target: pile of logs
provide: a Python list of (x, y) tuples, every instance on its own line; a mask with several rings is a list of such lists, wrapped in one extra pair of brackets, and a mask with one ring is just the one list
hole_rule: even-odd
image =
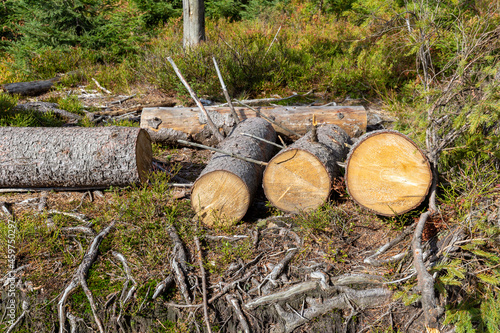
[[(194, 185), (191, 198), (193, 207), (202, 221), (211, 225), (215, 220), (231, 223), (238, 221), (244, 216), (262, 178), (262, 186), (266, 197), (272, 205), (283, 211), (293, 213), (313, 210), (324, 204), (330, 198), (333, 182), (343, 174), (340, 168), (348, 155), (345, 165), (345, 180), (348, 192), (353, 200), (363, 207), (379, 215), (394, 216), (407, 212), (419, 206), (428, 194), (432, 181), (432, 172), (426, 157), (413, 141), (402, 134), (391, 130), (382, 130), (370, 132), (357, 139), (356, 144), (352, 145), (351, 138), (341, 127), (331, 124), (325, 124), (314, 128), (290, 146), (283, 149), (272, 158), (274, 132), (270, 124), (259, 118), (250, 118), (240, 123), (234, 130), (232, 134), (219, 145), (220, 150), (213, 157)], [(244, 137), (244, 133), (252, 133), (254, 138)]]

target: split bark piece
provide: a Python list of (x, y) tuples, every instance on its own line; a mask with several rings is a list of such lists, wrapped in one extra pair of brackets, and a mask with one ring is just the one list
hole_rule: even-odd
[[(263, 166), (241, 160), (222, 153), (216, 153), (193, 185), (191, 200), (194, 209), (203, 223), (210, 225), (219, 220), (223, 223), (230, 223), (240, 220), (246, 213), (261, 181)], [(222, 142), (219, 148), (224, 151), (261, 161), (268, 161), (273, 153), (274, 149), (272, 145), (241, 134), (246, 133), (271, 141), (276, 141), (276, 134), (271, 124), (260, 118), (252, 118), (241, 122), (230, 136)]]
[(351, 149), (347, 161), (345, 178), (348, 192), (355, 202), (377, 214), (387, 216), (393, 216), (405, 213), (419, 206), (428, 194), (432, 181), (432, 172), (427, 158), (414, 142), (404, 135), (398, 132), (389, 130), (382, 130), (368, 133), (359, 139)]
[(0, 188), (39, 188), (60, 187), (83, 188), (105, 188), (111, 186), (123, 186), (146, 181), (152, 162), (152, 150), (150, 138), (146, 131), (138, 128), (118, 127), (83, 128), (22, 128), (2, 127), (0, 131)]
[[(363, 106), (302, 107), (296, 106), (279, 106), (275, 107), (255, 107), (260, 112), (273, 119), (278, 123), (284, 124), (287, 128), (302, 135), (309, 130), (311, 117), (314, 113), (319, 124), (336, 124), (342, 128), (352, 137), (358, 137), (366, 131), (367, 121), (367, 113)], [(216, 142), (206, 128), (207, 121), (205, 117), (195, 108), (144, 108), (141, 117), (141, 127), (147, 129), (154, 142), (175, 143), (177, 139), (186, 140), (182, 136), (190, 136), (193, 141), (213, 146)], [(229, 107), (207, 107), (207, 111), (216, 127), (229, 133), (236, 124), (233, 118)], [(257, 117), (256, 113), (246, 108), (234, 107), (240, 120)], [(275, 130), (280, 134), (289, 135), (285, 130), (275, 126)]]
[(333, 180), (339, 173), (337, 162), (343, 161), (348, 153), (345, 145), (349, 140), (348, 134), (337, 125), (324, 125), (317, 128), (317, 142), (313, 142), (313, 135), (312, 130), (296, 142), (273, 157), (266, 168), (263, 177), (263, 186), (266, 197), (274, 206), (284, 211), (293, 213), (315, 209), (323, 204), (330, 195)]

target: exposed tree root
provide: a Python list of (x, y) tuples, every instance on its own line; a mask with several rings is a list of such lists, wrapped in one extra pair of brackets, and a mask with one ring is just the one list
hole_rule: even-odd
[[(126, 280), (123, 287), (119, 301), (120, 303), (120, 308), (119, 313), (116, 320), (121, 329), (125, 332), (122, 323), (122, 313), (125, 305), (131, 298), (135, 291), (137, 287), (137, 283), (132, 275), (126, 259), (122, 254), (114, 251), (112, 251), (112, 255), (116, 258), (122, 263), (126, 276)], [(132, 286), (127, 292), (128, 285), (132, 281)]]
[(356, 290), (344, 287), (343, 292), (333, 297), (325, 299), (321, 297), (316, 298), (310, 297), (305, 298), (306, 307), (300, 315), (297, 311), (288, 312), (284, 310), (280, 303), (275, 303), (274, 305), (277, 312), (280, 317), (282, 322), (274, 328), (273, 333), (284, 332), (291, 332), (296, 328), (306, 323), (314, 318), (327, 313), (335, 309), (340, 309), (344, 310), (351, 309), (351, 315), (358, 311), (354, 307), (361, 310), (366, 308), (375, 307), (382, 305), (389, 301), (392, 294), (388, 289), (380, 288), (361, 290)]
[(171, 276), (173, 275), (168, 275), (164, 280), (157, 284), (154, 293), (152, 297), (153, 300), (157, 298), (157, 297), (167, 289), (171, 286), (170, 285), (174, 283), (174, 278)]
[(181, 240), (173, 226), (169, 226), (167, 229), (171, 238), (174, 243), (173, 253), (173, 257), (171, 261), (171, 266), (174, 272), (176, 283), (187, 304), (191, 304), (191, 298), (189, 292), (189, 287), (186, 281), (185, 273), (187, 270), (187, 255), (185, 251)]
[(422, 304), (427, 330), (433, 332), (439, 332), (438, 327), (438, 318), (443, 314), (443, 309), (437, 305), (434, 289), (434, 278), (429, 273), (426, 268), (423, 257), (422, 242), (422, 234), (424, 226), (431, 213), (432, 212), (428, 211), (421, 215), (416, 227), (412, 244), (413, 251), (414, 265), (417, 272), (418, 288), (422, 295)]
[(29, 304), (27, 301), (23, 301), (22, 306), (23, 311), (22, 313), (16, 320), (5, 332), (5, 333), (9, 333), (14, 332), (15, 327), (23, 320), (26, 315), (27, 311), (28, 313)]
[(242, 311), (241, 310), (238, 300), (233, 296), (235, 295), (228, 294), (230, 295), (226, 295), (226, 299), (228, 302), (233, 308), (236, 314), (240, 324), (241, 328), (244, 333), (251, 333), (250, 328), (246, 319)]
[(83, 258), (81, 263), (77, 269), (70, 282), (65, 289), (58, 303), (59, 329), (59, 333), (64, 333), (64, 329), (66, 317), (65, 310), (65, 305), (67, 298), (72, 291), (80, 285), (81, 286), (89, 301), (93, 314), (95, 320), (100, 332), (104, 333), (104, 329), (100, 319), (97, 315), (97, 307), (94, 301), (91, 291), (90, 291), (86, 282), (86, 278), (91, 267), (98, 255), (98, 249), (103, 240), (109, 233), (115, 224), (114, 220), (95, 237)]

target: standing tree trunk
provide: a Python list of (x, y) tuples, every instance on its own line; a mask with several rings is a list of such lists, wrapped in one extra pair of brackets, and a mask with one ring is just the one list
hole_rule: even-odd
[(152, 151), (151, 142), (148, 134), (144, 129), (123, 127), (80, 128), (76, 127), (60, 128), (30, 128), (0, 127), (0, 188), (49, 188), (53, 187), (72, 188), (105, 188), (111, 186), (123, 186), (145, 181), (151, 168), (152, 158)]
[(204, 0), (183, 0), (183, 25), (184, 29), (183, 36), (183, 44), (184, 48), (189, 48), (198, 45), (200, 42), (205, 40), (205, 15)]
[(294, 144), (278, 153), (269, 163), (265, 170), (263, 178), (263, 186), (266, 197), (274, 206), (284, 211), (293, 213), (315, 209), (323, 204), (330, 195), (333, 180), (339, 173), (337, 162), (343, 161), (348, 153), (345, 144), (349, 142), (349, 137), (343, 129), (335, 125), (323, 125), (318, 128), (316, 136), (312, 130), (298, 140)]
[[(263, 167), (259, 165), (241, 160), (222, 153), (216, 153), (212, 158), (194, 184), (191, 196), (191, 204), (199, 217), (205, 224), (211, 224), (219, 220), (224, 223), (230, 223), (240, 220), (246, 214), (252, 199), (260, 185)], [(240, 134), (243, 133), (250, 134), (274, 142), (276, 138), (276, 133), (271, 124), (261, 118), (251, 118), (240, 123), (229, 137), (220, 144), (219, 149), (256, 160), (266, 162), (271, 158), (274, 147), (268, 143)]]
[(351, 149), (347, 161), (345, 178), (348, 192), (355, 202), (377, 214), (387, 216), (393, 216), (405, 213), (419, 206), (428, 194), (432, 181), (432, 173), (428, 160), (415, 143), (401, 133), (390, 130), (381, 130), (368, 133), (361, 137)]

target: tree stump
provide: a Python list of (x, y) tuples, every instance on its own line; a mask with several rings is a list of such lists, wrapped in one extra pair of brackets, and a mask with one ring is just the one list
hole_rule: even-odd
[(427, 158), (414, 142), (404, 135), (398, 132), (389, 130), (382, 130), (369, 133), (361, 137), (356, 144), (352, 147), (347, 160), (345, 180), (348, 192), (355, 202), (377, 214), (385, 216), (393, 216), (407, 212), (419, 206), (427, 195), (432, 182), (432, 172)]
[[(192, 206), (200, 219), (206, 224), (210, 225), (216, 222), (228, 224), (241, 220), (246, 213), (255, 194), (261, 182), (263, 167), (259, 165), (241, 160), (222, 153), (216, 153), (212, 158), (193, 185), (191, 197)], [(274, 142), (276, 138), (276, 133), (271, 124), (260, 118), (252, 118), (241, 122), (234, 130), (231, 135), (222, 142), (218, 148), (228, 152), (261, 161), (266, 162), (270, 159), (273, 153), (274, 147), (269, 144), (250, 137), (241, 135), (241, 133), (247, 133)]]
[(49, 188), (53, 187), (72, 188), (105, 188), (111, 186), (123, 186), (145, 181), (152, 165), (152, 150), (151, 143), (148, 133), (141, 128), (117, 127), (83, 128), (74, 127), (58, 128), (30, 128), (0, 127), (0, 188)]
[(317, 142), (315, 142), (313, 133), (309, 132), (289, 147), (283, 150), (271, 159), (264, 172), (263, 181), (263, 186), (266, 197), (274, 206), (284, 211), (293, 213), (315, 209), (323, 204), (330, 195), (333, 180), (339, 173), (337, 162), (343, 161), (347, 154), (347, 149), (345, 144), (349, 141), (349, 137), (345, 131), (336, 125), (324, 125), (317, 128)]

